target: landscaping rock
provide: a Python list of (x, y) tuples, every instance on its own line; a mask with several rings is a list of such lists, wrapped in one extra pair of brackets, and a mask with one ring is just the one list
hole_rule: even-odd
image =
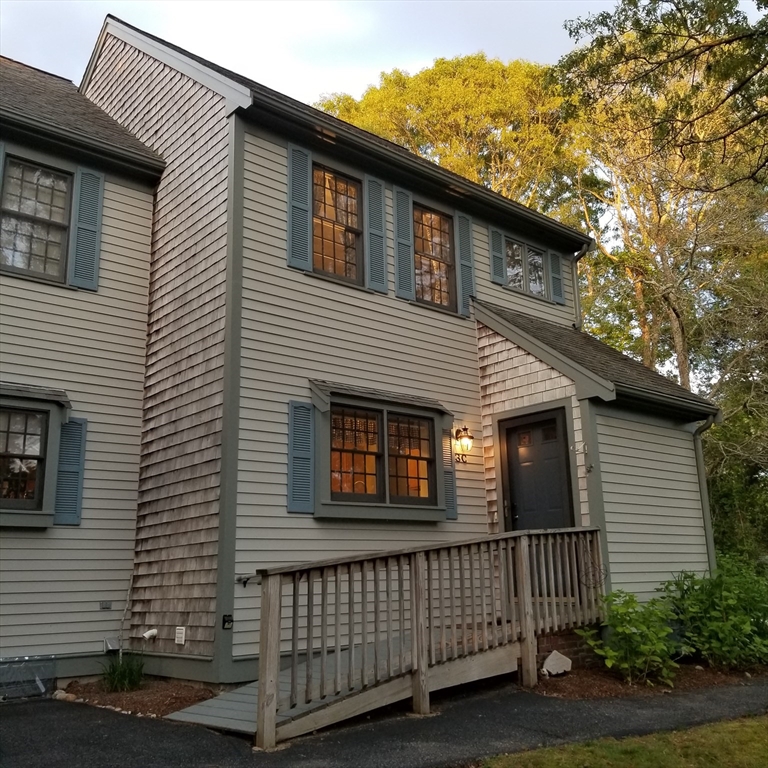
[(554, 676), (563, 674), (571, 671), (572, 667), (572, 660), (556, 650), (555, 650), (548, 656), (543, 665), (542, 672), (547, 676)]

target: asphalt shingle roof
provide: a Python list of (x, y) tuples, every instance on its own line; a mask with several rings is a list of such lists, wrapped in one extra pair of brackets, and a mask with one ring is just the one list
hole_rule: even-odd
[(571, 327), (558, 325), (483, 301), (476, 301), (483, 307), (515, 327), (591, 372), (617, 385), (641, 389), (651, 394), (660, 394), (689, 402), (692, 406), (710, 411), (714, 408), (712, 403), (618, 351), (587, 333)]
[(5, 112), (16, 114), (50, 126), (77, 134), (86, 142), (91, 140), (107, 144), (119, 150), (128, 151), (156, 162), (161, 158), (84, 96), (72, 82), (63, 78), (34, 68), (0, 55), (0, 105)]

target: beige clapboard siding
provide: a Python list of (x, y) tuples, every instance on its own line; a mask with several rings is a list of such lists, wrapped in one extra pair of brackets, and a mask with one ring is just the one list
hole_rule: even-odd
[(612, 587), (633, 591), (645, 598), (652, 597), (657, 586), (682, 570), (705, 572), (708, 567), (707, 550), (692, 433), (683, 430), (639, 422), (623, 415), (597, 412), (597, 424), (609, 559), (611, 571)]
[[(155, 197), (152, 276), (151, 280), (135, 579), (131, 634), (135, 638), (150, 625), (159, 629), (155, 650), (207, 655), (212, 653), (216, 579), (225, 303), (225, 287), (228, 124), (224, 97), (113, 36), (107, 36), (85, 94), (164, 158), (167, 166)], [(173, 643), (175, 626), (187, 626), (187, 643), (183, 648)], [(193, 581), (179, 581), (178, 574), (195, 572)]]
[[(239, 574), (270, 565), (482, 535), (488, 531), (479, 439), (468, 464), (458, 470), (460, 520), (451, 523), (419, 524), (354, 521), (316, 521), (309, 516), (287, 514), (287, 404), (290, 399), (309, 401), (309, 378), (318, 378), (437, 398), (455, 414), (455, 419), (479, 434), (480, 419), (474, 322), (409, 304), (394, 297), (391, 194), (387, 192), (387, 215), (390, 294), (385, 297), (305, 275), (286, 266), (287, 186), (285, 149), (246, 132), (242, 352), (236, 569)], [(251, 582), (247, 588), (236, 586), (234, 652), (237, 657), (257, 652), (259, 589)]]
[[(0, 275), (0, 368), (3, 380), (66, 389), (72, 403), (72, 415), (88, 419), (82, 517), (80, 526), (52, 527), (42, 530), (0, 529), (0, 656), (103, 652), (103, 638), (118, 635), (133, 559), (139, 466), (145, 341), (148, 285), (152, 195), (124, 185), (109, 176), (105, 185), (99, 290), (93, 293)], [(99, 601), (112, 601), (112, 609), (101, 610)], [(132, 212), (125, 222), (122, 218), (124, 211)], [(109, 278), (120, 273), (120, 280)]]
[[(493, 441), (494, 422), (499, 414), (534, 405), (541, 405), (543, 410), (548, 402), (570, 398), (573, 411), (573, 426), (575, 447), (583, 446), (581, 413), (573, 381), (489, 328), (478, 323), (478, 337), (484, 454), (487, 499), (491, 526), (495, 531), (499, 525), (499, 501), (501, 494), (501, 481), (496, 476), (496, 458)], [(576, 450), (575, 454), (579, 491), (581, 525), (589, 525), (589, 513), (586, 464), (583, 450)]]

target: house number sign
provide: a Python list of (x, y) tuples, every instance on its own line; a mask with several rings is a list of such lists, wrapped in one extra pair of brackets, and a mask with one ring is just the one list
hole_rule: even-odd
[(455, 456), (456, 462), (466, 464), (467, 462), (467, 456), (464, 454), (456, 453)]

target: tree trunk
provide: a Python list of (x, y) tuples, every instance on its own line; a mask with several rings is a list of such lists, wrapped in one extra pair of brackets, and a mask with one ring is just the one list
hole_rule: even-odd
[(627, 273), (633, 283), (633, 287), (637, 308), (637, 317), (643, 344), (643, 364), (647, 367), (653, 370), (655, 367), (655, 359), (654, 348), (650, 324), (648, 318), (648, 312), (645, 299), (643, 282), (641, 273), (634, 269), (627, 269)]
[(670, 296), (665, 296), (665, 302), (667, 303), (670, 322), (680, 382), (681, 386), (690, 389), (690, 379), (689, 354), (686, 331), (682, 317), (679, 311), (672, 301)]

